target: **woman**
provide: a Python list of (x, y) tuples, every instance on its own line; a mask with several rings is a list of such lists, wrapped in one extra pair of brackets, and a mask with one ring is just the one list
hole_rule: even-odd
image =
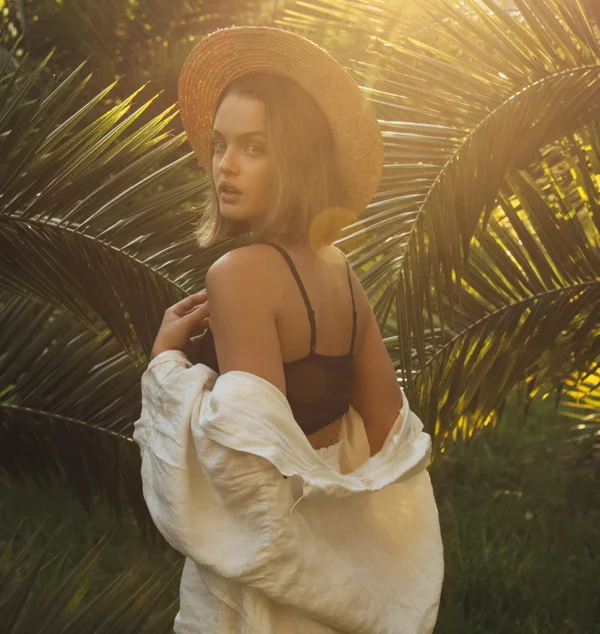
[[(300, 632), (431, 633), (436, 620), (443, 573), (442, 547), (437, 512), (427, 471), (432, 441), (404, 398), (365, 293), (340, 250), (333, 246), (346, 210), (356, 215), (369, 203), (379, 183), (383, 161), (382, 140), (374, 113), (355, 82), (327, 53), (308, 40), (276, 28), (236, 27), (211, 33), (190, 55), (180, 75), (180, 114), (201, 166), (211, 177), (213, 195), (197, 229), (198, 243), (204, 247), (223, 237), (241, 236), (244, 245), (227, 253), (208, 269), (205, 292), (187, 298), (167, 310), (142, 381), (142, 413), (133, 437), (141, 447), (144, 494), (153, 519), (169, 543), (186, 556), (175, 632)], [(210, 321), (195, 364), (190, 363), (191, 341)]]

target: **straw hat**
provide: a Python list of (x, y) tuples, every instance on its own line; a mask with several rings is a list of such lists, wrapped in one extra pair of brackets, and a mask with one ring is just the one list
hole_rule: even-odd
[(335, 142), (339, 171), (344, 193), (344, 205), (359, 215), (371, 200), (379, 185), (383, 166), (383, 141), (374, 110), (350, 74), (328, 53), (310, 40), (287, 31), (271, 27), (249, 26), (224, 28), (209, 34), (194, 48), (184, 63), (179, 80), (179, 96), (180, 114), (189, 140), (204, 171), (210, 175), (212, 168), (211, 145), (210, 139), (217, 103), (222, 92), (230, 82), (245, 74), (257, 72), (267, 72), (291, 78), (313, 97), (324, 113), (330, 125)]

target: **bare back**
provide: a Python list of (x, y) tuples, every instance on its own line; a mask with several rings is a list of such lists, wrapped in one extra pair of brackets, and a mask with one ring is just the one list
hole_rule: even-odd
[[(379, 451), (401, 407), (402, 399), (393, 366), (381, 337), (368, 299), (356, 275), (350, 273), (357, 314), (357, 329), (354, 350), (354, 379), (352, 403), (363, 419), (371, 447), (371, 455)], [(316, 352), (323, 355), (344, 355), (350, 350), (352, 331), (352, 301), (348, 281), (348, 272), (344, 254), (335, 246), (323, 247), (316, 252), (308, 248), (283, 245), (292, 259), (304, 286), (315, 314), (316, 332)], [(299, 288), (288, 265), (277, 251), (268, 245), (260, 245), (268, 262), (267, 270), (275, 304), (276, 323), (283, 361), (287, 363), (306, 356), (310, 348), (310, 324), (306, 307)], [(316, 450), (338, 441), (341, 427), (341, 418), (306, 437)]]

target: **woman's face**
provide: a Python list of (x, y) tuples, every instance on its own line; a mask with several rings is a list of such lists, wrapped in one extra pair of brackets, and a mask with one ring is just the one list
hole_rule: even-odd
[[(265, 107), (263, 101), (248, 95), (228, 94), (223, 100), (215, 116), (212, 133), (213, 153), (212, 167), (214, 183), (218, 193), (220, 214), (233, 221), (248, 220), (252, 231), (259, 226), (269, 207), (272, 195), (273, 169), (266, 144), (265, 129)], [(239, 190), (240, 194), (228, 194), (220, 189), (225, 181)]]

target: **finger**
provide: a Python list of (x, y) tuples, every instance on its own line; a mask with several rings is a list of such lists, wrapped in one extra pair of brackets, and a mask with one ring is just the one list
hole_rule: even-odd
[(209, 310), (207, 301), (204, 303), (195, 307), (183, 316), (182, 318), (195, 323), (200, 324), (208, 319), (209, 315)]
[(200, 304), (206, 301), (207, 297), (207, 292), (203, 290), (203, 292), (190, 295), (191, 296), (186, 297), (169, 308), (179, 316), (183, 316), (191, 310), (196, 307)]

